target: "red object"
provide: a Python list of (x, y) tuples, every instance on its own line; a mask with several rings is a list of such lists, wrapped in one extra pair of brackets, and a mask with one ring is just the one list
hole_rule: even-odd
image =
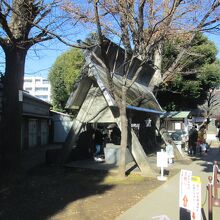
[(195, 213), (194, 211), (192, 214), (192, 218), (195, 219), (196, 218)]
[(188, 200), (186, 194), (183, 198), (183, 206), (186, 207), (187, 207)]

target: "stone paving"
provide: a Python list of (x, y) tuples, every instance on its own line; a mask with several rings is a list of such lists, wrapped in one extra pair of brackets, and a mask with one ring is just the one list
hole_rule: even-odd
[[(149, 220), (153, 219), (160, 220), (179, 220), (177, 219), (185, 220), (189, 220), (186, 218), (180, 218), (179, 199), (179, 173), (171, 178), (160, 187), (158, 188), (130, 209), (121, 215), (116, 218), (116, 220)], [(190, 170), (193, 172), (193, 176), (198, 176), (201, 178), (202, 186), (202, 219), (204, 220), (208, 219), (207, 196), (207, 192), (206, 187), (208, 183), (208, 176), (212, 176), (213, 164), (214, 160), (220, 161), (220, 152), (218, 147), (211, 147), (211, 148), (207, 155), (191, 157), (192, 163), (183, 162), (180, 161), (174, 164), (173, 163), (173, 167), (181, 169)], [(213, 216), (213, 220), (220, 220), (220, 208), (214, 208)]]

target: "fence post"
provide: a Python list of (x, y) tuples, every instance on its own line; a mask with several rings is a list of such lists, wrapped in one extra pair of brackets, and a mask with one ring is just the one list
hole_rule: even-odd
[(214, 161), (214, 168), (213, 166), (214, 178), (213, 182), (214, 188), (214, 198), (218, 198), (218, 181), (217, 177), (218, 173), (218, 165), (217, 161)]
[(208, 191), (208, 220), (213, 220), (213, 216), (212, 211), (213, 210), (212, 205), (213, 205), (212, 202), (212, 196), (213, 198), (212, 193), (212, 186), (213, 188), (212, 183), (212, 178), (210, 175), (208, 178), (209, 182), (207, 187)]

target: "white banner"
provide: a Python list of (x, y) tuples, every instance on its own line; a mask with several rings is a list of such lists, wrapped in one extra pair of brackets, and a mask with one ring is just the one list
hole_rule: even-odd
[(200, 177), (194, 176), (192, 176), (192, 171), (186, 170), (181, 170), (180, 174), (180, 178), (179, 197), (179, 207), (181, 207), (190, 211), (191, 220), (201, 220), (201, 184)]
[(179, 207), (185, 208), (186, 209), (191, 210), (191, 193), (192, 175), (192, 171), (186, 170), (181, 170), (180, 174), (180, 178), (179, 195)]
[(161, 151), (162, 152), (157, 152), (157, 167), (168, 167), (168, 159), (167, 152)]

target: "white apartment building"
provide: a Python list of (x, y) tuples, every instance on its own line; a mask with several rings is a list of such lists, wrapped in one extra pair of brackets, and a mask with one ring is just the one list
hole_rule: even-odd
[(48, 79), (41, 77), (24, 77), (24, 80), (23, 89), (28, 92), (32, 95), (38, 98), (43, 100), (44, 101), (50, 102), (51, 100), (51, 87), (49, 82)]

